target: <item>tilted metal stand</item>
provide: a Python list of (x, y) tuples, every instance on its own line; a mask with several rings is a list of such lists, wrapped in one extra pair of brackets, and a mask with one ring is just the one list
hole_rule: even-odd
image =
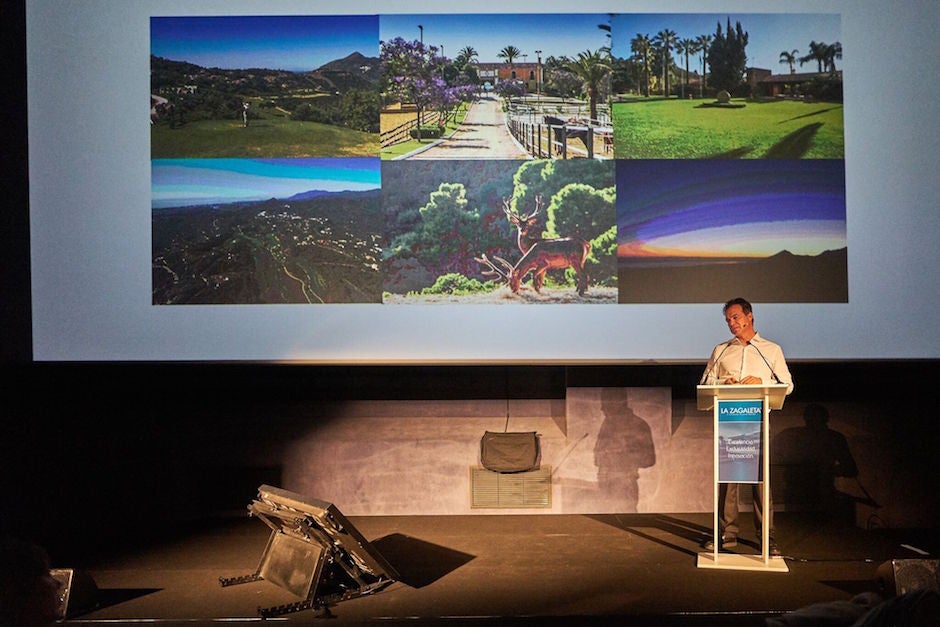
[(393, 582), (399, 575), (332, 504), (262, 484), (255, 500), (248, 507), (249, 515), (259, 517), (272, 531), (256, 571), (248, 575), (218, 579), (223, 587), (265, 580), (275, 584), (291, 592), (301, 599), (297, 602), (266, 608), (258, 608), (259, 616), (266, 618), (309, 609), (329, 616), (329, 606), (342, 601), (376, 592)]

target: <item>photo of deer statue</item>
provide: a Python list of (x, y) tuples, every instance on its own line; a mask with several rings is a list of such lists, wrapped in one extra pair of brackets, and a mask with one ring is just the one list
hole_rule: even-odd
[(569, 237), (545, 239), (541, 237), (541, 228), (537, 217), (542, 207), (542, 199), (539, 195), (535, 201), (535, 210), (525, 216), (512, 210), (509, 201), (503, 198), (503, 209), (509, 220), (517, 228), (517, 245), (524, 256), (514, 265), (499, 257), (494, 257), (495, 264), (484, 254), (476, 260), (489, 268), (482, 273), (487, 276), (499, 276), (508, 283), (513, 293), (518, 293), (521, 281), (532, 271), (533, 275), (532, 287), (539, 293), (544, 282), (545, 275), (548, 270), (572, 267), (577, 277), (577, 290), (579, 295), (584, 295), (588, 285), (585, 263), (591, 249), (589, 242), (579, 238)]

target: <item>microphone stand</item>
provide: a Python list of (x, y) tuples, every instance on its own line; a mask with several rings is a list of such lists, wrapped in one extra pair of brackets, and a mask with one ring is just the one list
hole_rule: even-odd
[(774, 380), (777, 384), (782, 384), (779, 378), (776, 374), (773, 368), (760, 350), (756, 345), (751, 342), (747, 342), (749, 346), (753, 346), (769, 369)]
[(712, 370), (716, 367), (719, 362), (721, 357), (725, 351), (731, 344), (733, 340), (730, 340), (726, 342), (725, 341), (724, 346), (715, 359), (711, 366), (707, 368), (700, 381), (699, 385), (703, 384)]

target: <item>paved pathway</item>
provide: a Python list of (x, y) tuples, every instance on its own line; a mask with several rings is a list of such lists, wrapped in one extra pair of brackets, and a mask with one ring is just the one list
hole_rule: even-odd
[(530, 157), (512, 137), (505, 125), (505, 117), (498, 99), (490, 97), (483, 97), (472, 104), (464, 121), (452, 136), (423, 151), (411, 154), (404, 159), (432, 159), (436, 160), (457, 159), (526, 159)]

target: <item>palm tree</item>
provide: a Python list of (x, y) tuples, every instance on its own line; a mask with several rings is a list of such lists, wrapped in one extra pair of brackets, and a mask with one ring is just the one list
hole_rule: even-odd
[(835, 42), (834, 44), (828, 45), (825, 47), (823, 55), (824, 57), (824, 64), (830, 72), (834, 74), (836, 72), (835, 59), (842, 59), (842, 46), (840, 42)]
[(467, 46), (460, 50), (453, 64), (458, 72), (458, 80), (462, 81), (469, 84), (479, 84), (479, 76), (476, 69), (473, 64), (478, 57), (477, 51), (471, 46)]
[(824, 71), (824, 65), (826, 62), (826, 52), (827, 44), (821, 42), (811, 41), (809, 45), (810, 52), (798, 59), (801, 65), (807, 62), (816, 61), (818, 65), (818, 72), (821, 73)]
[(779, 57), (779, 61), (782, 65), (784, 63), (788, 64), (791, 74), (795, 73), (794, 64), (797, 60), (798, 50), (794, 49), (791, 51), (782, 51)]
[(678, 41), (676, 48), (680, 54), (684, 54), (685, 60), (685, 80), (682, 84), (682, 89), (681, 96), (684, 100), (689, 84), (689, 56), (694, 55), (697, 51), (697, 44), (696, 40), (689, 38), (683, 38)]
[(662, 29), (654, 38), (653, 43), (658, 45), (663, 57), (663, 69), (664, 97), (669, 98), (669, 67), (671, 63), (671, 58), (670, 53), (675, 43), (677, 35), (676, 32), (670, 29)]
[(650, 78), (651, 66), (652, 44), (648, 35), (638, 33), (631, 41), (631, 50), (636, 58), (640, 61), (644, 72), (644, 95), (649, 98), (650, 92)]
[(478, 59), (478, 54), (476, 50), (471, 46), (466, 46), (460, 50), (458, 54), (458, 58), (461, 58), (465, 64), (471, 64), (474, 60)]
[(501, 50), (496, 56), (505, 60), (506, 62), (512, 69), (514, 60), (522, 54), (521, 50), (512, 45), (508, 45)]
[(699, 52), (701, 52), (701, 70), (702, 70), (700, 86), (700, 97), (704, 97), (704, 89), (706, 77), (706, 67), (708, 50), (712, 40), (712, 36), (707, 34), (697, 36), (696, 41)]
[(508, 45), (501, 50), (497, 55), (497, 57), (504, 59), (509, 66), (510, 70), (510, 78), (515, 80), (515, 74), (513, 64), (514, 60), (522, 54), (521, 50), (512, 45)]
[(602, 82), (607, 76), (611, 68), (608, 58), (601, 50), (593, 51), (587, 50), (578, 54), (577, 59), (567, 59), (563, 65), (565, 69), (583, 81), (583, 86), (588, 100), (589, 110), (589, 116), (592, 121), (597, 121), (597, 104), (598, 96)]

